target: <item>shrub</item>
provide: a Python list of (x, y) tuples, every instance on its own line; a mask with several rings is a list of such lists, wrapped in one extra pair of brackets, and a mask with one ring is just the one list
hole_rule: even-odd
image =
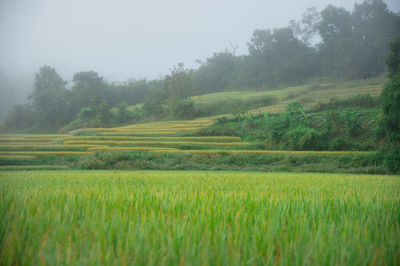
[(297, 127), (292, 129), (284, 136), (284, 141), (288, 143), (287, 144), (289, 148), (297, 150), (301, 149), (308, 150), (314, 150), (318, 149), (318, 144), (322, 137), (321, 133), (312, 128), (301, 127)]
[(385, 153), (384, 158), (384, 163), (387, 169), (392, 173), (400, 173), (400, 151), (398, 150), (392, 150), (390, 151)]
[(172, 113), (173, 116), (180, 119), (191, 119), (196, 117), (196, 112), (194, 107), (194, 103), (192, 100), (188, 99), (182, 99), (184, 100), (180, 100), (178, 103), (171, 107)]

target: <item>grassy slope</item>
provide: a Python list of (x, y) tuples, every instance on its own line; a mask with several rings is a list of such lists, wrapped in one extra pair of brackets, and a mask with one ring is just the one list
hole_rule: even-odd
[[(229, 99), (249, 100), (259, 98), (265, 96), (272, 96), (279, 101), (271, 106), (254, 109), (253, 112), (268, 112), (272, 113), (281, 112), (290, 102), (297, 101), (301, 103), (306, 107), (311, 107), (319, 103), (329, 101), (330, 98), (334, 98), (341, 99), (359, 94), (369, 94), (374, 97), (379, 95), (382, 89), (382, 85), (386, 82), (386, 78), (382, 77), (365, 80), (358, 80), (342, 82), (324, 82), (320, 83), (316, 82), (312, 84), (297, 86), (278, 88), (274, 89), (249, 91), (250, 90), (236, 91), (230, 91), (206, 94), (191, 97), (195, 104), (199, 105), (225, 101)], [(144, 105), (141, 103), (136, 105), (128, 107), (128, 111), (132, 111)]]
[[(225, 152), (247, 154), (259, 154), (262, 147), (258, 144), (249, 144), (238, 138), (210, 137), (204, 138), (192, 133), (210, 125), (220, 116), (216, 116), (186, 121), (163, 121), (123, 126), (114, 128), (100, 128), (88, 130), (94, 136), (80, 136), (78, 131), (63, 135), (51, 134), (36, 135), (22, 134), (0, 134), (0, 165), (19, 164), (25, 165), (31, 161), (34, 165), (41, 164), (48, 165), (58, 161), (65, 165), (70, 166), (70, 161), (74, 161), (79, 155), (88, 154), (92, 151), (146, 151), (168, 153), (183, 153), (198, 154), (211, 155)], [(259, 91), (225, 92), (192, 97), (196, 104), (207, 103), (217, 103), (227, 98), (240, 99), (250, 99), (270, 95), (279, 100), (273, 105), (256, 109), (251, 112), (274, 112), (282, 110), (289, 102), (296, 101), (302, 102), (306, 108), (321, 102), (327, 102), (334, 94), (336, 98), (345, 98), (352, 95), (368, 93), (374, 96), (379, 95), (383, 80), (379, 79), (358, 81), (336, 84), (328, 84), (291, 87), (269, 91)], [(299, 156), (314, 156), (308, 152), (304, 152)], [(68, 158), (58, 160), (53, 156), (62, 156)], [(261, 153), (268, 155), (273, 154), (267, 151)], [(195, 169), (203, 169), (203, 166), (199, 167)], [(20, 162), (17, 161), (20, 155)], [(191, 137), (181, 137), (187, 135)]]
[(209, 103), (223, 101), (227, 99), (241, 99), (245, 100), (265, 96), (274, 96), (277, 102), (269, 106), (256, 109), (249, 111), (255, 113), (262, 112), (275, 113), (282, 112), (289, 103), (298, 101), (306, 108), (311, 108), (318, 104), (328, 102), (331, 98), (343, 99), (360, 94), (369, 94), (373, 97), (377, 97), (381, 93), (383, 81), (378, 84), (379, 80), (375, 81), (365, 82), (363, 86), (363, 82), (357, 83), (345, 83), (338, 85), (330, 84), (326, 84), (320, 87), (315, 88), (312, 86), (302, 86), (290, 87), (269, 91), (256, 91), (224, 92), (201, 95), (192, 97), (192, 99), (196, 104)]
[(60, 264), (75, 265), (122, 265), (127, 264), (142, 265), (211, 265), (277, 264), (282, 265), (396, 265), (400, 264), (398, 219), (400, 212), (400, 178), (392, 176), (372, 176), (329, 174), (247, 173), (175, 171), (108, 172), (58, 171), (38, 171), (34, 172), (0, 172), (0, 214), (2, 218), (0, 229), (0, 265)]

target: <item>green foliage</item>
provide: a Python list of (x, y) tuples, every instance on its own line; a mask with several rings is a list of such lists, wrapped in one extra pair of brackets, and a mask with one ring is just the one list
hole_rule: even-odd
[(171, 115), (176, 118), (181, 119), (192, 119), (196, 117), (196, 112), (194, 106), (194, 102), (191, 100), (187, 98), (188, 99), (183, 99), (178, 102), (172, 107), (171, 112), (172, 112)]
[(199, 68), (194, 74), (194, 79), (197, 86), (196, 94), (198, 95), (208, 93), (221, 91), (222, 90), (234, 86), (235, 75), (237, 75), (240, 59), (235, 56), (234, 52), (226, 51), (218, 53), (214, 53), (213, 57), (207, 58), (205, 62), (199, 62), (202, 64)]
[(129, 79), (128, 81), (121, 83), (113, 83), (108, 85), (106, 89), (106, 94), (107, 102), (112, 106), (113, 106), (123, 101), (126, 101), (128, 105), (133, 105), (144, 102), (145, 98), (151, 88), (161, 81), (157, 81), (159, 80), (148, 81), (145, 79), (137, 80), (133, 79)]
[[(382, 109), (383, 113), (381, 118), (380, 125), (381, 128), (387, 137), (391, 140), (396, 142), (400, 142), (400, 72), (395, 73), (391, 73), (391, 77), (389, 81), (385, 84), (384, 88), (381, 93), (381, 99)], [(399, 51), (392, 51), (390, 55), (392, 55)], [(396, 48), (395, 44), (391, 48)], [(400, 66), (400, 61), (396, 63)], [(394, 60), (392, 63), (395, 64)]]
[(386, 62), (389, 74), (390, 78), (391, 77), (399, 73), (400, 73), (400, 38), (398, 38), (390, 44), (390, 50), (386, 58)]
[(331, 109), (321, 110), (314, 112), (305, 111), (299, 103), (292, 103), (287, 108), (287, 112), (273, 115), (265, 114), (254, 115), (250, 117), (245, 115), (237, 115), (231, 118), (226, 117), (218, 119), (215, 124), (199, 131), (200, 135), (226, 135), (239, 136), (246, 140), (259, 141), (264, 142), (264, 149), (305, 150), (369, 150), (378, 148), (375, 138), (374, 120), (377, 112), (376, 107), (370, 110), (358, 109), (363, 111), (363, 115), (359, 111), (355, 111), (350, 100), (348, 109)]
[(346, 112), (344, 116), (347, 126), (348, 133), (351, 137), (355, 137), (360, 133), (361, 129), (360, 114), (357, 112)]
[(400, 38), (391, 44), (390, 48), (391, 48), (386, 60), (389, 72), (390, 79), (384, 86), (384, 88), (381, 93), (382, 114), (379, 121), (379, 133), (380, 137), (385, 137), (389, 140), (389, 144), (384, 148), (384, 159), (386, 167), (393, 173), (400, 173), (400, 67)]
[(384, 57), (388, 50), (388, 46), (390, 42), (399, 36), (400, 28), (400, 16), (388, 10), (386, 4), (380, 0), (369, 0), (355, 5), (354, 11), (350, 12), (342, 8), (335, 7), (331, 5), (324, 9), (321, 13), (321, 20), (318, 26), (318, 32), (324, 42), (320, 45), (321, 65), (324, 75), (332, 75), (346, 79), (357, 78), (367, 78), (378, 75), (385, 70), (384, 61)]
[(182, 100), (192, 95), (194, 89), (193, 70), (185, 69), (183, 63), (180, 63), (172, 69), (170, 74), (166, 77), (165, 82), (165, 89), (167, 93), (168, 97), (168, 106), (170, 114), (174, 115), (174, 110), (176, 109), (176, 105)]
[(257, 87), (276, 86), (280, 84), (287, 84), (303, 82), (317, 73), (317, 69), (316, 54), (314, 50), (303, 43), (295, 37), (292, 29), (288, 28), (283, 28), (271, 30), (255, 30), (249, 46), (249, 56), (244, 59), (241, 64), (241, 71), (238, 75), (239, 82), (238, 86), (246, 86)]
[(70, 97), (69, 91), (65, 89), (66, 82), (59, 76), (54, 68), (47, 66), (42, 66), (35, 75), (34, 88), (33, 92), (31, 96), (33, 112), (35, 117), (35, 126), (39, 128), (50, 129), (56, 129), (63, 125), (71, 119), (70, 109), (68, 105)]
[(85, 121), (90, 120), (95, 118), (97, 114), (95, 107), (92, 105), (87, 106), (89, 107), (82, 108), (80, 112), (78, 114), (78, 119), (82, 121)]
[(164, 90), (158, 88), (154, 88), (156, 89), (151, 90), (150, 94), (145, 98), (145, 101), (142, 107), (142, 108), (146, 117), (153, 117), (160, 118), (166, 114), (166, 109), (164, 105), (165, 105), (167, 99), (167, 95)]
[(68, 132), (68, 131), (80, 128), (96, 127), (109, 126), (112, 122), (111, 120), (112, 116), (110, 112), (110, 107), (106, 101), (107, 100), (103, 100), (99, 102), (95, 100), (92, 100), (89, 106), (82, 108), (78, 114), (76, 119), (65, 126), (60, 130), (63, 132)]
[(284, 140), (287, 144), (287, 148), (294, 150), (312, 150), (316, 149), (317, 146), (318, 148), (318, 144), (325, 140), (323, 134), (315, 129), (311, 128), (301, 127), (296, 127), (291, 129), (285, 134), (284, 139)]
[(103, 100), (100, 104), (96, 106), (96, 120), (100, 121), (105, 124), (107, 125), (111, 119), (110, 106), (106, 100)]
[(387, 169), (384, 167), (382, 158), (377, 154), (373, 153), (367, 154), (357, 154), (336, 156), (283, 154), (247, 154), (243, 153), (233, 154), (226, 153), (212, 154), (191, 154), (189, 149), (184, 153), (158, 153), (134, 151), (129, 152), (115, 151), (96, 152), (72, 162), (69, 166), (75, 169), (88, 169), (86, 170), (101, 169), (138, 170), (227, 170), (244, 171), (248, 170), (271, 171), (286, 171), (339, 172), (374, 173), (387, 173)]
[(97, 72), (91, 71), (86, 71), (84, 72), (79, 72), (74, 74), (73, 79), (74, 85), (72, 88), (72, 96), (73, 98), (72, 103), (74, 110), (79, 111), (83, 108), (89, 106), (93, 102), (94, 105), (97, 105), (105, 99), (105, 90), (107, 86), (103, 78), (99, 76)]
[(322, 103), (320, 103), (315, 107), (311, 109), (315, 111), (320, 111), (326, 109), (333, 109), (343, 107), (362, 107), (366, 108), (377, 107), (379, 104), (379, 98), (377, 97), (373, 97), (372, 98), (370, 94), (359, 94), (354, 96), (343, 99), (331, 98), (328, 102)]
[(116, 104), (117, 111), (118, 109), (116, 119), (119, 122), (127, 122), (128, 118), (128, 113), (127, 109), (128, 105), (125, 101), (123, 101), (117, 105)]
[(33, 114), (33, 109), (31, 105), (14, 105), (11, 111), (4, 122), (4, 130), (10, 130), (10, 129), (19, 131), (20, 130), (24, 130), (29, 129), (34, 127), (34, 124), (35, 118)]
[(384, 163), (387, 169), (388, 169), (390, 173), (400, 173), (400, 147), (397, 147), (397, 149), (392, 149), (389, 151), (385, 151), (384, 159)]

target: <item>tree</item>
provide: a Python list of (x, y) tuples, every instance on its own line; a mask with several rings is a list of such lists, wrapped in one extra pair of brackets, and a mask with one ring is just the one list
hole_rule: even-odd
[(196, 83), (198, 87), (197, 88), (196, 94), (201, 94), (220, 91), (224, 90), (231, 86), (236, 72), (238, 59), (232, 52), (226, 50), (226, 51), (214, 54), (211, 58), (207, 58), (206, 62), (202, 63), (199, 69), (195, 72), (194, 77)]
[(399, 36), (400, 28), (400, 16), (388, 10), (386, 4), (381, 0), (367, 0), (359, 4), (355, 4), (353, 13), (343, 8), (339, 8), (334, 6), (329, 6), (321, 12), (321, 20), (318, 25), (318, 31), (322, 39), (322, 43), (318, 46), (321, 58), (321, 66), (325, 75), (348, 79), (361, 78), (369, 78), (383, 73), (385, 69), (384, 58), (388, 50), (389, 43)]
[(195, 116), (196, 115), (193, 101), (187, 98), (188, 99), (183, 99), (176, 104), (173, 108), (172, 113), (176, 118), (183, 119), (193, 119)]
[(96, 106), (96, 114), (97, 112), (96, 119), (102, 124), (107, 124), (109, 121), (111, 117), (110, 108), (110, 106), (106, 100), (103, 100), (100, 104)]
[(106, 95), (107, 101), (110, 105), (114, 106), (122, 101), (126, 101), (130, 105), (134, 105), (143, 102), (148, 91), (151, 82), (149, 82), (145, 79), (137, 80), (133, 79), (129, 79), (127, 82), (110, 84), (106, 89)]
[(164, 90), (157, 88), (153, 88), (148, 96), (146, 96), (144, 103), (142, 107), (145, 116), (149, 117), (151, 116), (159, 118), (166, 114), (166, 111), (164, 106), (166, 102), (167, 98), (167, 96)]
[(58, 74), (55, 69), (49, 66), (42, 66), (35, 75), (34, 88), (33, 92), (31, 96), (33, 110), (35, 114), (35, 120), (41, 129), (56, 129), (72, 119), (69, 111), (68, 113), (68, 103), (69, 93), (65, 88), (66, 82)]
[(6, 118), (4, 123), (7, 129), (25, 130), (28, 129), (34, 126), (34, 118), (32, 112), (32, 106), (28, 104), (24, 104), (26, 105), (14, 105), (11, 111)]
[(72, 88), (72, 97), (73, 107), (76, 113), (84, 107), (87, 107), (93, 100), (95, 105), (101, 103), (105, 98), (105, 92), (107, 85), (103, 78), (99, 76), (97, 72), (91, 71), (85, 71), (83, 72), (79, 72), (74, 74), (73, 79), (74, 85)]
[(297, 38), (301, 39), (304, 43), (310, 46), (313, 38), (316, 34), (318, 31), (318, 25), (320, 24), (321, 20), (321, 16), (316, 7), (312, 7), (310, 8), (309, 8), (303, 13), (301, 21), (293, 21), (295, 20), (290, 21), (290, 27), (293, 31)]
[(55, 88), (58, 89), (64, 89), (67, 82), (63, 80), (53, 67), (51, 67), (46, 65), (42, 67), (40, 67), (39, 71), (35, 73), (34, 88), (33, 92), (31, 96), (33, 98), (34, 102), (38, 102), (42, 103), (41, 101), (41, 97), (44, 96), (42, 91), (47, 91), (45, 90)]
[(347, 45), (351, 42), (352, 34), (352, 28), (351, 13), (344, 9), (329, 5), (328, 7), (321, 11), (321, 20), (318, 26), (318, 32), (322, 39), (322, 43), (318, 47), (320, 52), (321, 62), (321, 67), (325, 75), (331, 75), (341, 76), (341, 66), (346, 65), (346, 62), (341, 62), (340, 51), (341, 47), (347, 54), (348, 50)]
[(355, 4), (353, 14), (352, 12), (353, 30), (353, 34), (357, 40), (359, 40), (366, 52), (362, 56), (368, 59), (366, 70), (374, 75), (382, 73), (385, 68), (385, 57), (389, 49), (389, 44), (396, 38), (400, 36), (400, 17), (388, 9), (386, 4), (381, 0), (367, 0), (359, 4)]
[(400, 73), (398, 72), (394, 75), (392, 75), (391, 79), (386, 83), (380, 95), (381, 99), (383, 115), (381, 122), (381, 127), (385, 133), (385, 134), (391, 141), (400, 142)]
[(389, 81), (385, 85), (380, 95), (381, 99), (382, 109), (383, 113), (383, 117), (381, 123), (381, 127), (384, 131), (387, 136), (393, 141), (400, 142), (400, 71), (399, 67), (400, 63), (400, 38), (399, 38), (390, 45), (390, 51), (387, 57), (387, 60), (390, 77)]
[(125, 101), (122, 101), (122, 102), (117, 105), (116, 104), (117, 112), (117, 121), (121, 123), (126, 122), (127, 122), (128, 118), (128, 113), (127, 109), (128, 105)]
[(266, 85), (275, 86), (279, 84), (287, 84), (301, 82), (306, 80), (314, 75), (318, 72), (318, 68), (315, 51), (297, 38), (291, 28), (281, 28), (272, 30), (255, 30), (249, 44), (249, 59), (244, 61), (247, 63), (246, 69), (251, 73), (250, 77), (256, 85), (265, 88)]
[(389, 170), (390, 171), (395, 173), (400, 171), (400, 94), (400, 71), (399, 67), (400, 63), (400, 57), (398, 56), (400, 53), (400, 38), (399, 38), (391, 44), (389, 53), (387, 57), (387, 60), (390, 77), (389, 81), (385, 85), (380, 95), (382, 107), (382, 118), (379, 124), (381, 132), (387, 137), (390, 144), (385, 150), (385, 163)]
[(386, 58), (386, 62), (389, 75), (389, 77), (392, 77), (399, 73), (400, 73), (400, 38), (398, 38), (390, 44), (390, 50)]
[(326, 43), (349, 37), (352, 35), (352, 28), (351, 13), (347, 11), (347, 10), (343, 8), (339, 8), (332, 5), (331, 4), (321, 12), (321, 20), (319, 24), (318, 29), (320, 35), (324, 43)]
[(185, 69), (183, 63), (178, 63), (178, 65), (173, 67), (170, 74), (166, 77), (165, 82), (165, 88), (167, 92), (168, 98), (167, 103), (168, 101), (168, 107), (170, 111), (170, 114), (173, 114), (176, 105), (182, 100), (192, 95), (194, 88), (193, 74), (193, 70)]

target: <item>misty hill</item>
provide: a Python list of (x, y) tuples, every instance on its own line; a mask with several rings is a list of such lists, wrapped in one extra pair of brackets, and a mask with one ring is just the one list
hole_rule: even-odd
[(241, 113), (251, 110), (274, 112), (282, 111), (285, 106), (295, 101), (307, 107), (330, 99), (368, 93), (373, 97), (379, 94), (377, 86), (383, 84), (386, 73), (385, 57), (389, 50), (390, 43), (400, 36), (400, 15), (388, 9), (386, 4), (380, 0), (367, 0), (359, 4), (355, 4), (353, 11), (331, 5), (320, 11), (314, 8), (307, 9), (299, 21), (291, 21), (288, 27), (269, 29), (255, 29), (248, 44), (248, 55), (237, 55), (234, 47), (216, 53), (202, 61), (197, 69), (188, 69), (183, 63), (179, 63), (171, 69), (169, 74), (159, 79), (134, 79), (121, 83), (109, 83), (98, 73), (92, 70), (75, 72), (71, 81), (66, 81), (52, 66), (43, 66), (36, 72), (30, 99), (27, 104), (15, 106), (3, 123), (2, 130), (16, 132), (64, 132), (78, 128), (93, 127), (113, 127), (119, 125), (161, 120), (188, 119), (231, 113)]

